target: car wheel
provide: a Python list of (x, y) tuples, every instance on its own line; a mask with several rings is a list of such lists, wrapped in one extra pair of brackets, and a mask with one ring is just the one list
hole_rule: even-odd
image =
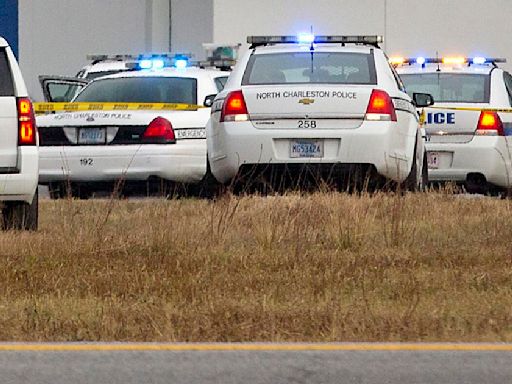
[(211, 171), (210, 164), (207, 157), (207, 167), (205, 175), (201, 181), (199, 187), (199, 196), (206, 198), (213, 198), (219, 195), (221, 191), (222, 185), (218, 182), (214, 176)]
[(411, 170), (408, 176), (404, 182), (403, 186), (405, 190), (413, 192), (420, 191), (424, 191), (428, 183), (428, 173), (426, 157), (426, 153), (423, 154), (423, 159), (421, 172), (418, 178), (418, 165), (416, 160), (416, 156), (414, 156), (412, 165)]
[(66, 197), (67, 195), (66, 191), (67, 187), (66, 183), (57, 183), (53, 182), (48, 184), (49, 197), (54, 200), (57, 199), (61, 199)]
[(10, 230), (22, 230), (35, 231), (38, 227), (38, 193), (36, 189), (36, 192), (31, 203), (21, 202), (10, 202), (6, 203), (2, 211), (3, 225), (3, 229)]

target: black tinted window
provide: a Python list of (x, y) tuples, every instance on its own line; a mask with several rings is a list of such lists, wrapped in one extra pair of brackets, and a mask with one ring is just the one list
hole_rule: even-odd
[(376, 75), (373, 54), (330, 52), (291, 52), (289, 53), (263, 54), (252, 55), (243, 78), (243, 85), (274, 84), (294, 84), (317, 83), (340, 84), (376, 84)]
[(218, 77), (214, 79), (218, 92), (222, 91), (225, 86), (226, 83), (228, 79), (228, 77)]
[(508, 95), (509, 99), (509, 102), (512, 106), (512, 77), (508, 72), (504, 72), (504, 79)]
[(484, 103), (489, 102), (489, 92), (490, 76), (482, 74), (465, 74), (435, 73), (428, 73), (424, 74), (404, 74), (400, 76), (405, 86), (407, 93), (412, 96), (414, 92), (431, 94), (436, 102), (455, 102), (478, 103)]
[(126, 78), (100, 79), (92, 82), (76, 97), (75, 101), (80, 102), (127, 102), (150, 103), (176, 103), (197, 104), (197, 80), (192, 78), (164, 77), (128, 77)]
[(0, 96), (14, 96), (14, 92), (13, 81), (11, 72), (5, 49), (0, 49)]

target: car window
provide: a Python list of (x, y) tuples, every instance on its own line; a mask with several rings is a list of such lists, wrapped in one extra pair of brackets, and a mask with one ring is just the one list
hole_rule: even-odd
[(508, 72), (504, 72), (504, 80), (506, 87), (509, 99), (509, 102), (511, 106), (512, 104), (512, 74), (511, 76)]
[(0, 96), (14, 96), (14, 89), (12, 76), (10, 67), (5, 49), (0, 49)]
[(222, 91), (225, 86), (226, 83), (228, 79), (227, 75), (222, 77), (218, 77), (214, 79), (216, 87), (217, 87), (218, 92)]
[(454, 102), (477, 103), (485, 103), (489, 102), (490, 86), (490, 76), (486, 74), (425, 73), (423, 74), (403, 74), (400, 76), (405, 86), (407, 93), (412, 97), (412, 93), (426, 93), (431, 94), (436, 102)]
[(197, 80), (193, 78), (167, 77), (121, 77), (112, 79), (100, 79), (92, 82), (76, 97), (74, 101), (79, 102), (127, 102), (150, 103), (176, 103), (197, 104)]
[(80, 89), (85, 86), (81, 84), (75, 84), (62, 82), (60, 83), (48, 83), (48, 91), (51, 97), (51, 100), (55, 102), (69, 102), (73, 97), (73, 96), (77, 94)]
[(316, 83), (343, 84), (377, 84), (373, 55), (361, 53), (321, 52), (291, 52), (289, 53), (261, 54), (253, 55), (249, 61), (242, 83), (244, 85), (275, 84), (293, 84)]

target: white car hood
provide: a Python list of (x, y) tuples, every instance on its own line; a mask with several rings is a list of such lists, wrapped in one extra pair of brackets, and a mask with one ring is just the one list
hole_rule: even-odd
[(205, 127), (210, 115), (210, 108), (201, 108), (196, 111), (174, 111), (170, 110), (154, 111), (147, 110), (143, 111), (91, 111), (69, 112), (42, 115), (36, 116), (36, 122), (38, 127), (83, 126), (102, 126), (111, 125), (120, 126), (125, 125), (130, 126), (147, 125), (154, 119), (160, 116), (169, 120), (175, 129), (186, 128), (200, 128)]

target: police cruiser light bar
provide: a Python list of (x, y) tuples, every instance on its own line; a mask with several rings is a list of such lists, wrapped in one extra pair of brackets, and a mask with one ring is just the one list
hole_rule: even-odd
[(352, 44), (366, 44), (375, 46), (383, 42), (383, 37), (378, 35), (360, 36), (350, 36), (334, 35), (330, 36), (326, 35), (322, 36), (316, 36), (312, 34), (300, 34), (295, 36), (291, 35), (283, 36), (248, 36), (246, 41), (254, 47), (257, 46), (273, 44), (314, 44), (329, 43)]
[(395, 57), (391, 57), (389, 60), (390, 64), (397, 66), (400, 65), (408, 65), (417, 64), (421, 65), (430, 64), (446, 64), (457, 65), (470, 64), (481, 65), (488, 64), (505, 63), (507, 62), (505, 58), (497, 58), (475, 57), (454, 57), (432, 58), (419, 57), (413, 58)]

